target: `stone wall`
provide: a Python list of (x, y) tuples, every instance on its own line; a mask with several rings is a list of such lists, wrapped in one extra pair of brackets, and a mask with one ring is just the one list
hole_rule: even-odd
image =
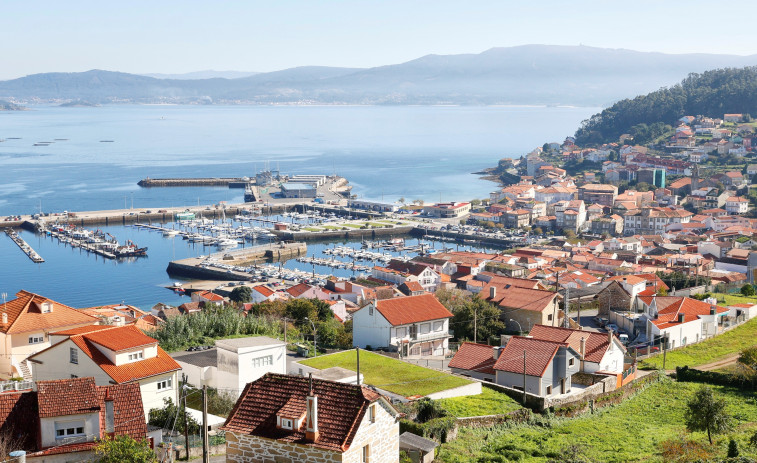
[(370, 405), (376, 407), (375, 422), (370, 423), (367, 410), (349, 449), (344, 453), (342, 461), (346, 463), (361, 463), (363, 447), (369, 446), (370, 463), (396, 463), (399, 458), (399, 422), (394, 413), (384, 401), (379, 400)]
[(333, 452), (306, 445), (279, 442), (275, 440), (249, 435), (245, 435), (227, 431), (226, 436), (227, 443), (226, 448), (226, 461), (237, 463), (295, 463), (299, 462), (318, 463), (322, 462), (331, 463), (337, 463), (342, 462), (342, 454), (338, 452)]
[(457, 425), (462, 427), (473, 428), (486, 428), (502, 424), (507, 422), (520, 423), (526, 422), (532, 414), (529, 409), (520, 409), (506, 414), (491, 415), (468, 417), (462, 417), (457, 419)]

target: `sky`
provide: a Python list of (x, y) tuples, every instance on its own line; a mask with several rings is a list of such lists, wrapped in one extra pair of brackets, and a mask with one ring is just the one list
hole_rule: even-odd
[(580, 45), (673, 53), (725, 53), (743, 55), (757, 54), (757, 45), (748, 19), (757, 13), (755, 0), (734, 0), (718, 7), (710, 1), (691, 0), (685, 3), (662, 0), (533, 0), (529, 1), (491, 0), (448, 1), (444, 0), (328, 0), (219, 1), (131, 0), (127, 2), (61, 0), (3, 0), (0, 4), (3, 25), (0, 31), (0, 79), (9, 79), (42, 72), (74, 72), (98, 69), (135, 73), (182, 73), (209, 69), (265, 72), (306, 65), (371, 67), (408, 61), (429, 54), (479, 53), (491, 48), (529, 44)]

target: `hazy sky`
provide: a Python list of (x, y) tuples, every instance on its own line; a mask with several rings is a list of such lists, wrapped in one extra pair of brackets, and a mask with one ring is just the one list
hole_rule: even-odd
[(405, 0), (349, 1), (281, 0), (255, 1), (155, 1), (1, 0), (0, 80), (41, 72), (101, 69), (137, 73), (180, 73), (207, 69), (251, 71), (269, 71), (304, 65), (366, 67), (403, 62), (428, 54), (478, 53), (490, 48), (534, 43), (622, 48), (673, 53), (703, 52), (708, 53), (757, 54), (751, 20), (757, 12), (755, 0), (735, 0), (724, 4), (695, 0), (676, 2), (664, 0), (604, 1), (576, 0), (487, 1)]

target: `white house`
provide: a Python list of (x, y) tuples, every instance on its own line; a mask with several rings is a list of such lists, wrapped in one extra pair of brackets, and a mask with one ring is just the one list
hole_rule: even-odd
[(549, 341), (527, 337), (513, 336), (504, 347), (497, 348), (495, 354), (497, 359), (493, 367), (496, 373), (495, 383), (522, 391), (525, 385), (526, 392), (537, 396), (546, 397), (570, 393), (572, 389), (572, 375), (579, 372), (580, 366), (580, 355), (566, 343)]
[(453, 315), (431, 294), (420, 295), (374, 301), (353, 313), (353, 345), (361, 347), (399, 349), (401, 356), (442, 356), (448, 353), (449, 327), (449, 320)]
[(173, 355), (174, 360), (181, 366), (182, 374), (186, 375), (187, 382), (197, 387), (207, 386), (232, 392), (236, 399), (246, 384), (256, 380), (268, 372), (277, 373), (286, 373), (286, 342), (263, 336), (252, 337), (220, 340), (215, 340), (215, 348), (203, 351), (177, 353)]
[(51, 346), (50, 333), (56, 331), (94, 325), (100, 322), (99, 318), (33, 293), (22, 290), (15, 294), (16, 298), (3, 303), (0, 324), (0, 378), (22, 377), (26, 380), (32, 380), (32, 374), (33, 364), (26, 361), (28, 357)]
[(158, 341), (142, 333), (139, 329), (132, 325), (117, 327), (103, 325), (79, 328), (50, 334), (52, 346), (28, 358), (34, 365), (33, 375), (35, 381), (85, 377), (94, 377), (97, 385), (106, 386), (111, 384), (138, 383), (141, 391), (145, 417), (149, 415), (149, 409), (164, 407), (164, 399), (169, 398), (176, 404), (178, 399), (178, 371), (181, 367), (158, 345)]
[(749, 200), (746, 198), (738, 196), (731, 196), (726, 199), (725, 207), (726, 211), (730, 214), (742, 214), (748, 212)]
[(529, 333), (529, 337), (549, 341), (567, 343), (574, 351), (578, 352), (581, 363), (580, 371), (588, 373), (604, 372), (609, 373), (622, 373), (624, 369), (624, 356), (626, 351), (619, 339), (610, 332), (606, 334), (595, 332), (543, 325), (535, 325)]
[(700, 301), (686, 297), (676, 297), (664, 296), (660, 297), (642, 296), (638, 298), (643, 312), (642, 319), (646, 321), (646, 338), (651, 341), (663, 337), (667, 337), (669, 349), (675, 348), (698, 342), (707, 338), (717, 335), (725, 317), (729, 314), (729, 309), (717, 306), (714, 298), (707, 301)]

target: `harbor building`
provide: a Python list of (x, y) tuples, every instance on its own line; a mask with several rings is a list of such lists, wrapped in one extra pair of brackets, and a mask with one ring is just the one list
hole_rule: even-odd
[(377, 201), (372, 201), (352, 199), (348, 201), (348, 207), (353, 209), (357, 209), (373, 211), (380, 212), (389, 212), (391, 213), (396, 212), (400, 209), (399, 205), (393, 203)]
[(317, 194), (317, 186), (313, 183), (296, 183), (289, 182), (281, 184), (281, 193), (284, 198), (315, 198)]
[(457, 218), (462, 217), (469, 213), (471, 209), (471, 204), (467, 202), (451, 202), (449, 203), (438, 203), (433, 205), (425, 206), (423, 207), (424, 214), (437, 218)]

